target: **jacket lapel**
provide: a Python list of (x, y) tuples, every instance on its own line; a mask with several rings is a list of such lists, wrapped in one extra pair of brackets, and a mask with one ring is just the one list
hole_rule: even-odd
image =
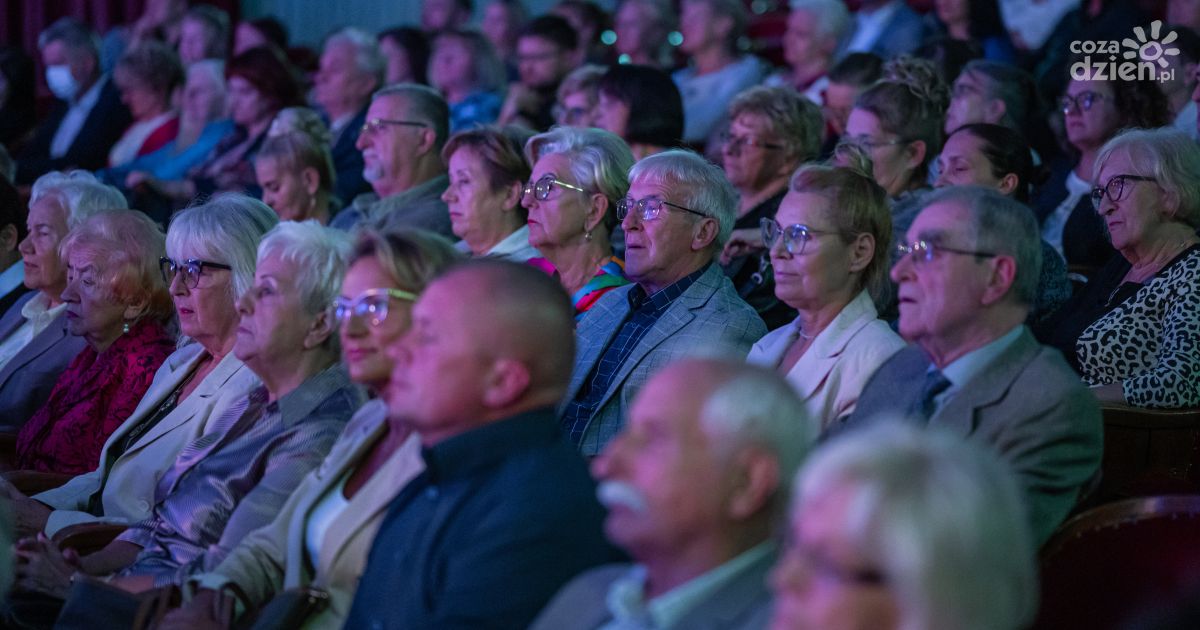
[(23, 348), (14, 356), (0, 373), (0, 385), (7, 381), (11, 374), (29, 364), (51, 349), (58, 343), (68, 336), (65, 324), (65, 312), (54, 319), (42, 332), (37, 335)]
[(613, 290), (599, 300), (581, 321), (577, 333), (578, 357), (567, 394), (564, 399), (564, 404), (576, 397), (585, 379), (591, 374), (605, 349), (607, 348), (630, 313), (628, 293), (634, 285), (630, 285)]
[(1009, 391), (1012, 384), (1038, 352), (1038, 344), (1026, 327), (1017, 339), (981, 373), (956, 391), (930, 418), (930, 424), (945, 427), (963, 436), (968, 436), (975, 430), (977, 412), (1000, 401)]
[[(130, 445), (122, 457), (128, 456), (142, 449), (176, 428), (190, 422), (200, 410), (209, 407), (209, 399), (218, 394), (220, 390), (239, 369), (245, 369), (242, 363), (230, 351), (205, 379), (200, 382), (190, 396), (179, 403), (174, 413), (167, 415), (138, 439), (135, 444)], [(176, 388), (181, 381), (207, 353), (202, 351), (184, 362), (172, 373), (169, 388), (164, 387), (163, 396)]]

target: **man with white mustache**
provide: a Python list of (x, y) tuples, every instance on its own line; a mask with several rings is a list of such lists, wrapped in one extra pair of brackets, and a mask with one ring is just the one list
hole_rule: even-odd
[(819, 430), (794, 392), (779, 375), (756, 367), (716, 359), (686, 359), (668, 366), (652, 378), (635, 398), (626, 427), (591, 464), (599, 499), (610, 510), (604, 528), (609, 540), (629, 554), (635, 563), (606, 565), (582, 574), (560, 591), (531, 627), (535, 630), (565, 629), (692, 628), (762, 628), (769, 621), (771, 600), (764, 580), (777, 555), (773, 528), (786, 508), (792, 479)]

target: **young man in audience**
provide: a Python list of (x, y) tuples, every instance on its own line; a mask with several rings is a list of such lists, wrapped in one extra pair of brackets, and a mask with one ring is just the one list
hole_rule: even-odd
[(327, 38), (319, 62), (319, 68), (314, 78), (313, 100), (327, 116), (332, 137), (331, 155), (336, 176), (336, 196), (344, 203), (349, 203), (359, 194), (371, 190), (363, 175), (363, 158), (356, 145), (372, 95), (382, 85), (385, 63), (375, 37), (357, 28), (344, 28)]
[(613, 564), (588, 571), (566, 586), (532, 625), (532, 630), (591, 629), (630, 624), (660, 628), (763, 628), (772, 608), (765, 578), (777, 555), (774, 527), (787, 509), (790, 482), (816, 436), (817, 428), (785, 380), (768, 371), (735, 362), (693, 359), (675, 363), (656, 374), (636, 397), (627, 425), (591, 465), (599, 484), (598, 495), (609, 511), (604, 527), (609, 538), (631, 556), (635, 564)]
[(532, 267), (494, 260), (478, 260), (453, 269), (427, 287), (412, 309), (412, 328), (390, 352), (397, 362), (385, 395), (389, 413), (406, 420), (421, 437), (426, 469), (395, 498), (377, 533), (345, 628), (524, 628), (560, 587), (580, 572), (615, 558), (602, 533), (603, 512), (582, 458), (560, 437), (553, 410), (564, 394), (574, 348), (574, 308), (557, 281)]
[(577, 333), (579, 349), (560, 422), (569, 439), (588, 457), (597, 456), (621, 428), (633, 398), (658, 368), (701, 347), (712, 347), (731, 356), (744, 357), (751, 346), (767, 329), (752, 307), (742, 300), (716, 260), (733, 229), (736, 193), (720, 169), (691, 151), (673, 150), (646, 157), (631, 168), (629, 194), (616, 210), (625, 234), (625, 274), (635, 283), (609, 292), (598, 301), (580, 323)]
[(854, 24), (850, 34), (844, 41), (838, 55), (842, 57), (849, 53), (858, 52), (869, 52), (888, 59), (915, 51), (923, 42), (925, 35), (925, 26), (921, 16), (912, 10), (904, 0), (863, 0), (854, 16)]
[(582, 57), (576, 32), (565, 19), (556, 15), (545, 15), (534, 19), (523, 27), (517, 41), (517, 65), (519, 80), (509, 85), (507, 95), (498, 118), (500, 124), (519, 124), (538, 132), (546, 130), (555, 123), (553, 111), (558, 86), (566, 75), (581, 63)]
[(1036, 543), (1043, 544), (1085, 493), (1099, 468), (1103, 444), (1099, 404), (1058, 352), (1039, 345), (1024, 324), (1036, 292), (1041, 260), (1040, 238), (1035, 219), (1027, 207), (992, 190), (972, 187), (950, 187), (933, 192), (909, 229), (890, 277), (899, 285), (899, 332), (912, 345), (884, 363), (864, 388), (857, 407), (841, 429), (852, 430), (898, 412), (933, 427), (943, 427), (995, 447), (1010, 463), (1022, 482)]
[(430, 87), (409, 83), (388, 86), (374, 94), (356, 144), (363, 157), (363, 175), (375, 192), (360, 195), (330, 223), (333, 227), (350, 230), (364, 221), (379, 227), (408, 227), (423, 228), (452, 238), (452, 230), (447, 207), (441, 196), (448, 186), (447, 170), (439, 154), (448, 136), (449, 110), (443, 97)]

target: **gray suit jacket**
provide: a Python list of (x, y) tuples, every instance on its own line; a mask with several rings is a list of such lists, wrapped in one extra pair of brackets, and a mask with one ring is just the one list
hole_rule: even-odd
[[(987, 370), (949, 395), (935, 411), (928, 423), (993, 446), (1012, 466), (1025, 492), (1033, 533), (1038, 544), (1044, 543), (1071, 510), (1094, 476), (1098, 473), (1103, 447), (1100, 405), (1056, 349), (1040, 346), (1026, 328), (1016, 342), (1004, 351)], [(864, 388), (856, 409), (843, 426), (847, 428), (862, 426), (891, 414), (902, 414), (918, 399), (929, 359), (918, 347), (909, 346), (884, 363)]]
[(448, 176), (443, 174), (401, 193), (380, 199), (375, 193), (365, 193), (354, 199), (351, 205), (337, 214), (330, 223), (331, 227), (349, 231), (365, 226), (384, 232), (402, 228), (419, 228), (440, 234), (452, 240), (457, 240), (453, 233), (446, 203), (441, 198), (448, 185)]
[[(31, 416), (44, 405), (60, 375), (70, 363), (86, 346), (84, 338), (70, 335), (65, 328), (65, 311), (56, 318), (17, 353), (0, 371), (0, 431), (18, 431)], [(21, 312), (25, 304), (41, 292), (29, 292), (14, 303), (0, 320), (0, 339), (5, 339), (26, 322)]]
[[(676, 299), (641, 340), (621, 366), (585, 430), (579, 449), (586, 456), (596, 456), (622, 427), (631, 402), (643, 385), (661, 368), (678, 359), (695, 355), (698, 349), (717, 348), (736, 360), (743, 360), (753, 343), (767, 333), (765, 325), (754, 309), (741, 298), (718, 264), (712, 264), (692, 285)], [(577, 354), (570, 386), (565, 400), (570, 402), (575, 397), (631, 311), (628, 295), (634, 284), (610, 291), (593, 306), (579, 324), (577, 331)]]
[[(777, 558), (774, 552), (751, 565), (672, 625), (661, 630), (752, 630), (766, 627), (771, 614), (771, 597), (766, 585), (766, 579)], [(631, 564), (611, 564), (587, 571), (574, 579), (559, 591), (530, 627), (530, 630), (592, 630), (600, 627), (612, 620), (607, 603), (608, 590), (612, 583), (627, 574)]]

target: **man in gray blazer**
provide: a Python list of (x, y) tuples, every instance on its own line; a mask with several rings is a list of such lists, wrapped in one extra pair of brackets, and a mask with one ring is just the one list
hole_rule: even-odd
[(743, 301), (714, 259), (731, 235), (737, 194), (720, 169), (690, 151), (674, 150), (647, 157), (631, 168), (629, 197), (618, 205), (617, 216), (622, 221), (626, 242), (626, 275), (635, 283), (609, 292), (594, 305), (580, 323), (577, 331), (578, 349), (570, 387), (559, 417), (564, 431), (585, 456), (596, 456), (620, 429), (631, 400), (656, 370), (676, 359), (707, 348), (743, 358), (752, 344), (766, 333), (766, 327), (753, 308)]
[(1023, 323), (1036, 294), (1041, 249), (1036, 221), (1028, 208), (993, 191), (969, 187), (951, 187), (932, 194), (908, 231), (902, 255), (890, 274), (899, 287), (900, 334), (913, 344), (888, 360), (867, 383), (856, 408), (841, 429), (852, 429), (891, 415), (946, 428), (995, 447), (1013, 467), (1022, 483), (1036, 541), (1044, 542), (1069, 513), (1097, 473), (1102, 453), (1102, 425), (1098, 403), (1057, 351), (1038, 345)]
[(592, 474), (599, 481), (598, 496), (609, 510), (604, 527), (609, 539), (630, 554), (635, 563), (606, 565), (583, 573), (563, 588), (531, 626), (532, 630), (592, 630), (600, 627), (727, 630), (765, 627), (771, 607), (765, 579), (777, 556), (772, 527), (787, 509), (790, 483), (820, 428), (786, 381), (771, 371), (730, 360), (692, 359), (676, 362), (653, 377), (636, 397), (627, 426), (592, 463)]

